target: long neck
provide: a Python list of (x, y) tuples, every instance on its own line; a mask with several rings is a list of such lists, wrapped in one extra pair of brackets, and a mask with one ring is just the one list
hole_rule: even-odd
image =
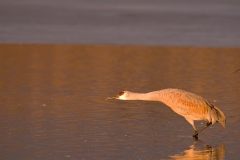
[(162, 92), (160, 91), (153, 91), (155, 92), (143, 93), (138, 93), (130, 92), (130, 94), (128, 96), (127, 100), (138, 100), (153, 101), (163, 101), (163, 97), (164, 99)]

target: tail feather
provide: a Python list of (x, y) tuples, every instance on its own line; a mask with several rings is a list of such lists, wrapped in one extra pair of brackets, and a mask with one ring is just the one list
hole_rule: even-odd
[(211, 116), (213, 125), (215, 122), (219, 122), (225, 129), (226, 124), (226, 120), (225, 116), (221, 110), (215, 106), (211, 109)]

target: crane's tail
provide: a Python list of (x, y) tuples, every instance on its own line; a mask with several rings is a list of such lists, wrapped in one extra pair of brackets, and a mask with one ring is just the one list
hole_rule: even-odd
[(226, 124), (226, 120), (225, 116), (221, 110), (215, 106), (212, 108), (211, 109), (211, 113), (212, 123), (215, 124), (213, 123), (218, 122), (225, 128)]

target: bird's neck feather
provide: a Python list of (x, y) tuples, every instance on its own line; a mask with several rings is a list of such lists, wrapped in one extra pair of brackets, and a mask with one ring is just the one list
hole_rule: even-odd
[(131, 93), (128, 98), (127, 100), (138, 100), (153, 101), (162, 101), (162, 97), (163, 99), (161, 92), (157, 91), (156, 92), (142, 93), (137, 93), (131, 92)]

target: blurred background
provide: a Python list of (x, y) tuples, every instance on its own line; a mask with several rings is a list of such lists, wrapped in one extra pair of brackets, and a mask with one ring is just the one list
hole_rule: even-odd
[(205, 0), (197, 1), (186, 0), (180, 1), (174, 0), (170, 1), (166, 0), (125, 0), (119, 1), (103, 0), (99, 1), (95, 0), (90, 1), (84, 0), (63, 0), (53, 1), (43, 0), (39, 1), (35, 0), (1, 0), (0, 11), (0, 42), (5, 43), (73, 43), (96, 44), (122, 44), (147, 45), (210, 46), (219, 46), (239, 47), (240, 43), (240, 32), (239, 34), (240, 23), (239, 19), (240, 15), (240, 6), (238, 0), (231, 0), (227, 1), (221, 0), (215, 0), (209, 1)]

